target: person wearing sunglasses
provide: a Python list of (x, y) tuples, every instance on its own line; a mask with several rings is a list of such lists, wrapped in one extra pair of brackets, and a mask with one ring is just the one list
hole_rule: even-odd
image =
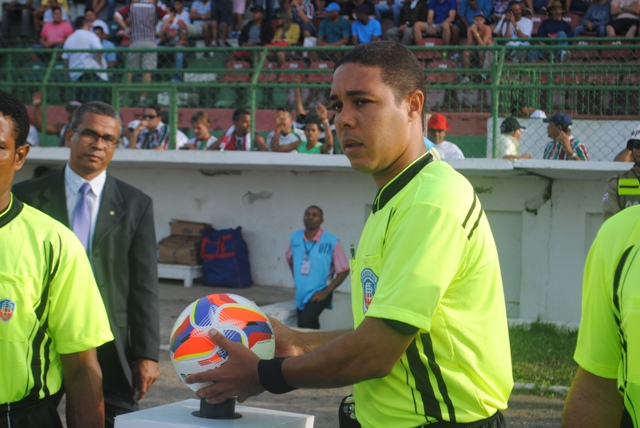
[[(130, 143), (127, 146), (128, 149), (145, 149), (164, 150), (168, 148), (170, 136), (171, 127), (163, 122), (160, 108), (156, 106), (150, 106), (144, 108), (142, 112), (142, 118), (139, 124), (133, 131), (130, 139)], [(186, 135), (179, 130), (176, 130), (176, 147), (180, 148), (189, 142)]]

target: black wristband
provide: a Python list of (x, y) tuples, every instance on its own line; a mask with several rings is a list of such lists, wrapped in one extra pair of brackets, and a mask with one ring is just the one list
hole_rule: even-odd
[(282, 367), (283, 361), (287, 358), (275, 358), (270, 360), (260, 360), (258, 366), (259, 381), (262, 387), (263, 387), (268, 391), (275, 394), (283, 394), (296, 389), (287, 384), (282, 373)]

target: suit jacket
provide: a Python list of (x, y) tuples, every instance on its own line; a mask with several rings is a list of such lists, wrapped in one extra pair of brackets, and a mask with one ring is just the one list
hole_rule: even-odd
[[(90, 257), (95, 277), (105, 304), (115, 341), (98, 348), (98, 356), (103, 373), (103, 384), (105, 389), (116, 392), (133, 390), (132, 364), (136, 359), (143, 358), (157, 361), (159, 356), (159, 311), (156, 244), (152, 200), (143, 192), (107, 174), (106, 180), (100, 203)], [(14, 185), (13, 192), (18, 199), (40, 210), (69, 227), (69, 218), (67, 210), (64, 177), (64, 168), (39, 179), (26, 181)]]

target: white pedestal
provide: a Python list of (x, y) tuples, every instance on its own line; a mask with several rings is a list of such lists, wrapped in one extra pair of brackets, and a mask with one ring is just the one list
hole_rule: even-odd
[(187, 265), (165, 264), (158, 263), (158, 278), (177, 279), (182, 279), (184, 282), (184, 287), (191, 287), (195, 278), (201, 277), (203, 273), (201, 265)]
[(242, 417), (238, 419), (226, 420), (206, 419), (193, 416), (192, 412), (200, 410), (200, 401), (196, 399), (190, 399), (184, 401), (117, 416), (115, 420), (115, 428), (174, 428), (181, 427), (234, 428), (270, 428), (274, 427), (291, 428), (313, 428), (314, 422), (314, 416), (243, 406), (236, 406), (236, 413), (240, 413)]

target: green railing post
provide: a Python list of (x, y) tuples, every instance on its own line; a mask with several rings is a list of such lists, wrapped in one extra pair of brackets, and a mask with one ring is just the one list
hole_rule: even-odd
[[(251, 97), (250, 105), (251, 119), (251, 123), (250, 132), (252, 145), (251, 150), (255, 149), (256, 131), (255, 127), (256, 121), (258, 80), (268, 53), (264, 48), (262, 51), (254, 51), (253, 56), (253, 63), (256, 64), (250, 85)], [(256, 58), (260, 52), (260, 59)]]
[(169, 145), (169, 149), (174, 151), (177, 147), (176, 138), (179, 123), (178, 112), (178, 93), (176, 84), (172, 82), (169, 87), (170, 92), (169, 103), (169, 124), (166, 125), (170, 126)]
[(503, 45), (499, 51), (497, 61), (494, 62), (494, 66), (492, 80), (491, 84), (492, 90), (491, 89), (492, 97), (491, 109), (492, 125), (492, 158), (495, 158), (497, 154), (497, 140), (498, 126), (497, 119), (499, 115), (499, 104), (500, 82), (504, 65), (504, 60), (506, 53), (506, 46)]

